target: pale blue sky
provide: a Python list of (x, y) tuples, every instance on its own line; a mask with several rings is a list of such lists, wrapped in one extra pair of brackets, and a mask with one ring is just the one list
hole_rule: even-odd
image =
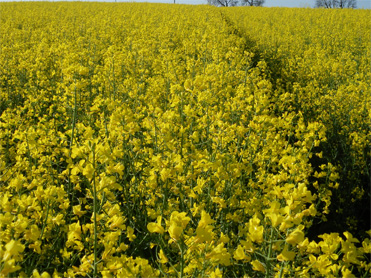
[[(316, 0), (266, 0), (265, 5), (263, 6), (270, 7), (313, 7)], [(147, 2), (156, 3), (154, 2), (163, 3), (173, 3), (174, 0), (117, 0), (117, 2)], [(206, 4), (208, 0), (175, 0), (178, 4)], [(371, 0), (357, 0), (357, 7), (362, 8), (371, 9)], [(116, 0), (81, 0), (84, 1), (96, 1), (113, 2)], [(5, 1), (13, 1), (11, 0), (0, 0), (0, 2)], [(15, 0), (18, 1), (29, 1), (27, 0)], [(54, 1), (59, 1), (57, 0), (51, 0)]]

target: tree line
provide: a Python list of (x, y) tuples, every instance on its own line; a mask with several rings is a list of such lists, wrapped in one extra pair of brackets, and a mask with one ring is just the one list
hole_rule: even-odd
[[(208, 4), (220, 7), (242, 6), (263, 6), (265, 2), (265, 0), (207, 0)], [(357, 0), (316, 0), (314, 8), (356, 8), (357, 4)]]
[(208, 4), (220, 7), (243, 6), (263, 6), (265, 2), (265, 0), (207, 0)]

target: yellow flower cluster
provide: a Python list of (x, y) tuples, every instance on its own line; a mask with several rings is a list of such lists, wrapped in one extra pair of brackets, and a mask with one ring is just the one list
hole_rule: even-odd
[[(123, 3), (68, 3), (25, 2), (19, 3), (1, 3), (0, 100), (0, 277), (156, 277), (160, 276), (199, 277), (295, 277), (299, 276), (354, 277), (370, 273), (371, 232), (357, 228), (361, 220), (340, 212), (350, 197), (354, 203), (364, 200), (370, 159), (370, 60), (369, 21), (365, 10), (343, 11), (238, 8), (220, 9), (208, 6)], [(320, 222), (338, 215), (346, 217), (347, 231), (338, 229), (322, 232)]]
[[(370, 218), (368, 213), (361, 212), (363, 207), (369, 207), (369, 192), (371, 125), (371, 102), (370, 85), (371, 81), (370, 62), (371, 52), (369, 31), (371, 27), (369, 10), (349, 10), (287, 9), (268, 9), (256, 8), (246, 9), (238, 7), (224, 10), (232, 21), (235, 29), (249, 39), (248, 43), (269, 64), (274, 90), (270, 93), (271, 107), (276, 113), (293, 112), (302, 114), (305, 123), (316, 122), (324, 125), (326, 129), (326, 142), (314, 146), (313, 152), (315, 156), (311, 161), (316, 179), (313, 185), (315, 189), (320, 191), (320, 197), (328, 204), (333, 202), (333, 223), (341, 223), (337, 228), (341, 229), (346, 228), (356, 232), (359, 227), (370, 228), (370, 222), (361, 220)], [(363, 218), (353, 218), (361, 214)]]

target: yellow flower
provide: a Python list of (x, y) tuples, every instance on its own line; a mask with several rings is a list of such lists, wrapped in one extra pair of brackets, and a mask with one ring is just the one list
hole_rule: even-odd
[(81, 211), (81, 205), (77, 205), (72, 207), (73, 209), (73, 213), (79, 217), (80, 217), (85, 214), (87, 213), (85, 211)]
[(51, 276), (46, 272), (44, 272), (40, 275), (37, 269), (34, 269), (32, 274), (32, 278), (50, 278)]
[(263, 264), (259, 261), (257, 260), (255, 260), (251, 262), (252, 266), (253, 266), (253, 270), (261, 272), (265, 272), (265, 268)]
[(126, 225), (123, 223), (125, 222), (124, 218), (119, 215), (115, 215), (110, 219), (109, 223), (110, 222), (109, 228), (112, 229), (125, 229)]
[(64, 215), (60, 213), (61, 214), (59, 214), (56, 216), (52, 218), (53, 223), (57, 224), (58, 225), (63, 225), (65, 224)]
[(190, 79), (187, 79), (184, 83), (184, 87), (186, 91), (192, 91), (191, 87), (192, 85), (192, 84)]
[(165, 230), (164, 229), (161, 225), (162, 220), (162, 216), (158, 216), (157, 219), (156, 223), (154, 223), (152, 222), (147, 224), (147, 229), (148, 229), (150, 233), (156, 233), (163, 234)]
[(20, 268), (21, 270), (21, 266), (17, 265), (15, 259), (12, 259), (5, 261), (0, 272), (1, 277), (8, 277), (8, 274), (18, 271)]
[(228, 243), (230, 240), (230, 239), (226, 234), (225, 236), (223, 232), (221, 232), (220, 239), (220, 241), (224, 243)]
[(82, 250), (84, 248), (81, 242), (81, 232), (82, 234), (81, 228), (79, 220), (78, 222), (70, 224), (69, 227), (69, 232), (68, 232), (66, 245), (67, 247), (76, 246), (74, 247), (78, 250)]
[(165, 182), (165, 181), (171, 177), (171, 170), (167, 168), (163, 168), (160, 172), (160, 174), (161, 180)]
[(172, 223), (168, 229), (169, 234), (172, 239), (179, 240), (183, 231), (183, 228), (179, 226), (178, 227), (176, 223)]
[(228, 251), (224, 246), (224, 243), (220, 243), (209, 253), (206, 256), (207, 259), (210, 259), (218, 263), (219, 264), (227, 266), (230, 265), (230, 260), (231, 256)]
[(255, 214), (252, 219), (249, 220), (248, 228), (249, 234), (249, 238), (254, 242), (260, 243), (263, 241), (263, 237), (264, 227), (260, 225), (260, 220), (257, 216), (256, 214)]
[(353, 237), (351, 233), (347, 231), (343, 233), (345, 236), (347, 240), (347, 242), (354, 243), (359, 243), (359, 240)]
[(246, 253), (245, 255), (244, 250), (242, 246), (240, 245), (239, 244), (237, 248), (234, 252), (234, 254), (233, 258), (237, 260), (243, 260), (247, 258)]
[(210, 278), (221, 278), (223, 277), (223, 273), (221, 272), (219, 268), (217, 268), (210, 274)]
[(169, 261), (168, 260), (164, 253), (162, 249), (161, 249), (158, 255), (159, 257), (159, 261), (161, 264), (165, 264)]
[(369, 238), (366, 238), (362, 243), (363, 252), (366, 253), (371, 253), (371, 242)]
[(6, 261), (12, 257), (16, 257), (25, 250), (25, 246), (18, 241), (14, 240), (12, 240), (6, 244), (5, 247), (6, 250), (3, 257), (3, 261)]
[(213, 227), (210, 225), (206, 225), (208, 226), (198, 226), (196, 229), (196, 233), (197, 241), (202, 242), (208, 242), (212, 241), (212, 240), (214, 236)]
[(136, 237), (136, 235), (134, 235), (134, 229), (132, 227), (128, 226), (127, 229), (127, 236), (129, 240), (129, 241), (133, 241)]
[(265, 215), (271, 220), (272, 227), (276, 227), (282, 223), (283, 219), (283, 218), (280, 214), (272, 212)]
[(303, 225), (299, 225), (294, 231), (290, 233), (288, 237), (286, 238), (286, 242), (292, 245), (296, 245), (304, 241), (304, 234), (302, 230), (304, 229), (304, 227)]
[(186, 216), (187, 215), (186, 212), (182, 212), (180, 213), (176, 211), (173, 211), (170, 217), (170, 222), (171, 224), (174, 223), (179, 226), (183, 229), (187, 226), (190, 220), (191, 220), (190, 217)]
[(331, 264), (333, 265), (329, 266), (329, 268), (331, 272), (335, 277), (339, 277), (340, 276), (339, 273), (341, 267), (337, 264)]
[(45, 272), (43, 272), (40, 276), (40, 278), (50, 278), (51, 277), (49, 273)]
[(41, 244), (43, 243), (39, 240), (36, 241), (28, 246), (31, 248), (33, 248), (33, 249), (36, 253), (41, 254)]
[(87, 163), (87, 164), (83, 170), (83, 175), (86, 176), (87, 179), (90, 180), (93, 178), (94, 172), (95, 171), (93, 165), (91, 163)]
[(328, 255), (333, 256), (337, 254), (335, 252), (339, 246), (343, 241), (341, 237), (340, 238), (338, 233), (333, 233), (329, 234), (324, 234), (317, 237), (323, 238), (323, 241), (318, 242), (318, 246), (320, 246), (322, 252)]
[(209, 225), (215, 222), (213, 219), (211, 219), (210, 215), (203, 210), (202, 212), (201, 210), (201, 218), (196, 229), (196, 235), (197, 241), (202, 242), (208, 242), (212, 241), (213, 237), (214, 237), (213, 226)]
[(182, 233), (184, 229), (187, 225), (190, 220), (190, 218), (185, 214), (187, 213), (183, 212), (180, 213), (176, 211), (173, 211), (170, 217), (170, 225), (168, 229), (169, 234), (172, 239), (179, 240)]
[(292, 251), (288, 251), (288, 245), (285, 245), (285, 246), (282, 252), (277, 257), (278, 260), (281, 261), (292, 261), (295, 257), (296, 253)]
[(38, 227), (37, 225), (31, 225), (30, 229), (25, 232), (24, 238), (27, 240), (35, 241), (38, 240), (41, 234), (41, 232)]
[(211, 218), (209, 214), (203, 210), (201, 213), (201, 219), (198, 224), (199, 227), (205, 227), (210, 224), (214, 223), (215, 221), (212, 219)]
[(342, 277), (345, 278), (356, 278), (356, 276), (352, 274), (352, 273), (349, 269), (344, 266), (341, 269)]
[(241, 240), (241, 243), (244, 248), (244, 250), (250, 253), (254, 252), (255, 249), (254, 246), (253, 242), (250, 240)]

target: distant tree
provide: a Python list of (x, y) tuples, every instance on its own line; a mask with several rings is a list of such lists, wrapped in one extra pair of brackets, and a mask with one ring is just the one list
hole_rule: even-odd
[(243, 0), (241, 1), (243, 5), (250, 6), (263, 6), (265, 2), (265, 0)]
[(237, 6), (238, 4), (238, 0), (207, 0), (207, 1), (209, 5), (213, 5), (219, 7), (226, 7)]
[(336, 8), (356, 8), (356, 0), (316, 0), (315, 7)]

